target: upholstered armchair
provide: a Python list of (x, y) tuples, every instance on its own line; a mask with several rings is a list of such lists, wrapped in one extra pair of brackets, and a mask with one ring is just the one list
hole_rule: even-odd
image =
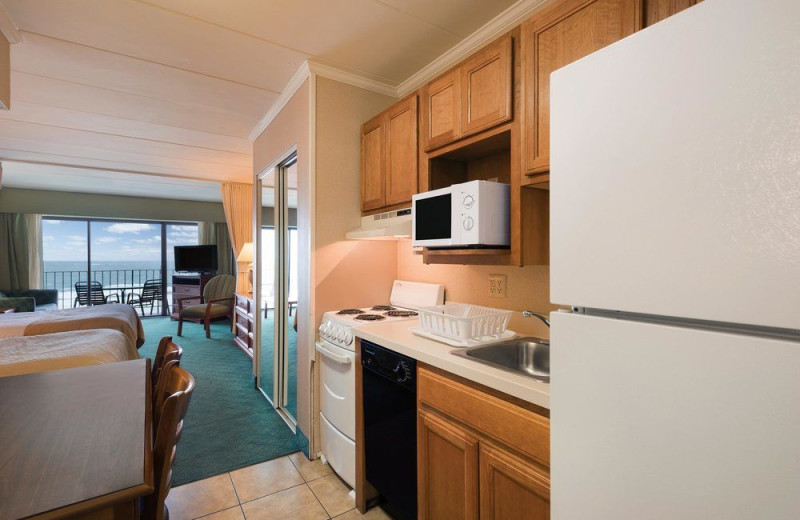
[(182, 326), (184, 320), (200, 323), (204, 323), (206, 336), (210, 339), (210, 322), (217, 319), (230, 318), (233, 322), (234, 304), (234, 294), (236, 286), (235, 276), (227, 275), (218, 275), (209, 280), (204, 289), (200, 305), (183, 306), (185, 300), (196, 300), (196, 296), (177, 299), (179, 317), (177, 335), (182, 336)]

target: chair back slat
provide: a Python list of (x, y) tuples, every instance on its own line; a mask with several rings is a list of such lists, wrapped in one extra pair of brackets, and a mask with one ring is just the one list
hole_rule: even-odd
[(153, 362), (151, 371), (152, 395), (155, 403), (157, 392), (157, 388), (163, 366), (165, 362), (173, 359), (180, 361), (183, 352), (181, 347), (172, 341), (173, 336), (163, 336), (159, 343)]
[(153, 453), (154, 483), (154, 492), (145, 499), (144, 520), (168, 520), (169, 516), (165, 505), (165, 501), (171, 487), (172, 468), (176, 455), (176, 448), (183, 429), (183, 422), (195, 384), (194, 379), (189, 372), (177, 366), (175, 361), (169, 361), (164, 366), (161, 377), (168, 377), (164, 388), (167, 394), (163, 402), (160, 414), (160, 419), (155, 429), (155, 437)]
[(161, 280), (147, 280), (144, 285), (142, 289), (141, 298), (140, 298), (143, 303), (149, 303), (153, 301), (159, 302), (162, 298), (162, 284)]
[(90, 283), (84, 281), (75, 282), (76, 302), (78, 305), (101, 304), (105, 304), (105, 297), (103, 287), (101, 283), (97, 281), (93, 281)]

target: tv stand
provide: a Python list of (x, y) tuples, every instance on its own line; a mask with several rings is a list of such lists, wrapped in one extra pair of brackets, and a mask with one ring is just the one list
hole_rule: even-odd
[(176, 273), (172, 275), (172, 311), (171, 316), (172, 320), (178, 320), (178, 299), (183, 298), (192, 297), (192, 299), (182, 303), (184, 307), (200, 304), (203, 292), (206, 285), (216, 274), (210, 273), (203, 274), (197, 273)]

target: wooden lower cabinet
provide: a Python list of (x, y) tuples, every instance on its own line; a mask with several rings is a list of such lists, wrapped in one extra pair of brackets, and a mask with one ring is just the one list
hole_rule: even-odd
[(479, 440), (462, 428), (431, 412), (419, 411), (418, 423), (418, 520), (430, 520), (450, 518), (456, 519), (477, 520), (479, 503), (478, 488), (478, 450)]
[(418, 519), (425, 520), (541, 520), (550, 518), (549, 433), (549, 412), (430, 367), (418, 366)]
[(483, 443), (480, 447), (480, 519), (485, 520), (545, 520), (550, 518), (550, 479), (548, 473), (500, 448)]

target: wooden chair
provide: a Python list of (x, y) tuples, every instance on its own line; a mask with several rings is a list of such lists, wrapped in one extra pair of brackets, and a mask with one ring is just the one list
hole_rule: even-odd
[(76, 296), (72, 307), (80, 306), (101, 305), (109, 303), (109, 299), (113, 297), (115, 302), (119, 304), (119, 296), (114, 292), (106, 297), (102, 284), (96, 280), (90, 283), (83, 281), (75, 282), (75, 288)]
[[(142, 315), (144, 315), (144, 304), (150, 304), (150, 314), (152, 316), (155, 304), (163, 302), (162, 281), (157, 279), (155, 280), (146, 280), (143, 286), (141, 293), (136, 293), (134, 292), (129, 295), (126, 303), (134, 306), (138, 304), (140, 308)], [(169, 310), (167, 306), (167, 313)]]
[(204, 289), (200, 305), (194, 305), (183, 308), (184, 300), (196, 299), (196, 297), (185, 297), (177, 299), (179, 317), (177, 335), (182, 336), (182, 326), (184, 320), (200, 323), (204, 323), (205, 327), (206, 338), (210, 338), (210, 321), (229, 317), (233, 323), (234, 317), (234, 295), (236, 284), (235, 276), (227, 275), (218, 275), (209, 280)]
[(146, 520), (169, 520), (169, 514), (165, 501), (171, 487), (172, 468), (176, 455), (176, 448), (182, 432), (184, 419), (195, 383), (194, 379), (189, 372), (177, 366), (177, 361), (171, 361), (164, 365), (162, 376), (168, 377), (164, 386), (165, 396), (161, 404), (158, 423), (154, 425), (155, 437), (153, 453), (154, 487), (154, 492), (144, 499), (143, 518)]
[(152, 364), (151, 373), (152, 395), (155, 403), (156, 392), (164, 364), (169, 361), (175, 360), (180, 361), (183, 352), (181, 347), (172, 341), (172, 336), (165, 336), (160, 341)]

